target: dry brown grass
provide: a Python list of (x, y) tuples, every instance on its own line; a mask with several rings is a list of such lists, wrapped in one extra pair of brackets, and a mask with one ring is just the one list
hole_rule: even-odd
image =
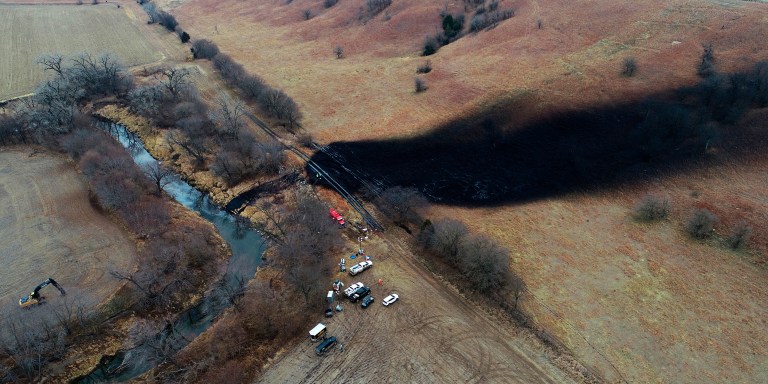
[[(695, 67), (704, 43), (712, 42), (721, 71), (742, 70), (764, 56), (764, 36), (768, 35), (768, 10), (764, 5), (734, 0), (716, 1), (693, 0), (616, 2), (600, 1), (530, 0), (515, 2), (516, 16), (490, 31), (464, 37), (430, 57), (434, 71), (424, 75), (430, 90), (416, 96), (412, 86), (424, 36), (436, 32), (443, 1), (402, 0), (393, 3), (387, 20), (383, 14), (364, 24), (357, 19), (359, 2), (342, 2), (326, 11), (310, 0), (252, 2), (189, 0), (173, 10), (184, 27), (194, 35), (210, 38), (250, 71), (264, 77), (270, 84), (283, 89), (299, 103), (305, 116), (304, 125), (320, 142), (414, 136), (450, 120), (491, 109), (505, 114), (507, 128), (556, 111), (612, 106), (697, 82)], [(514, 250), (513, 266), (525, 277), (533, 296), (526, 298), (526, 310), (588, 365), (596, 368), (611, 381), (650, 382), (767, 382), (765, 343), (768, 339), (766, 272), (762, 266), (767, 248), (765, 154), (759, 153), (737, 160), (724, 159), (717, 167), (678, 174), (590, 195), (572, 195), (515, 206), (473, 210), (453, 207), (435, 207), (430, 215), (484, 219), (467, 220), (474, 230), (491, 234)], [(747, 220), (755, 229), (749, 254), (729, 252), (714, 241), (705, 244), (687, 239), (682, 229), (691, 210), (705, 206), (721, 218), (717, 233), (723, 235), (739, 220)], [(629, 216), (636, 201), (649, 192), (671, 196), (673, 209), (667, 222), (640, 225)], [(635, 57), (639, 70), (632, 79), (619, 76), (624, 57)], [(764, 127), (764, 117), (755, 114), (744, 123)], [(343, 46), (346, 58), (337, 60), (332, 53), (335, 46)], [(312, 7), (314, 19), (302, 21), (301, 10)], [(536, 29), (536, 20), (543, 20), (543, 29)], [(459, 1), (448, 10), (458, 11)]]
[[(596, 368), (611, 381), (621, 380), (612, 365), (630, 382), (761, 382), (767, 379), (763, 363), (768, 357), (763, 346), (768, 342), (768, 312), (762, 304), (768, 299), (766, 284), (767, 214), (765, 208), (768, 186), (754, 181), (764, 177), (768, 164), (764, 162), (747, 166), (735, 163), (592, 195), (579, 195), (536, 202), (508, 209), (490, 209), (480, 212), (457, 208), (443, 208), (434, 213), (456, 217), (485, 217), (471, 223), (472, 229), (494, 235), (513, 249), (513, 267), (523, 275), (531, 292), (524, 300), (527, 312), (533, 316), (537, 324), (549, 330), (588, 365)], [(725, 237), (739, 220), (745, 220), (756, 229), (747, 253), (730, 251), (717, 240), (701, 242), (690, 239), (682, 229), (691, 212), (698, 207), (707, 207), (720, 217), (716, 232)], [(634, 203), (648, 192), (670, 195), (673, 209), (668, 220), (655, 224), (640, 224), (630, 216)]]
[[(53, 305), (59, 305), (64, 299), (91, 310), (123, 284), (109, 276), (109, 269), (130, 270), (134, 264), (135, 247), (131, 238), (108, 218), (95, 210), (89, 202), (87, 186), (71, 164), (62, 156), (49, 153), (37, 153), (29, 148), (5, 148), (0, 153), (0, 202), (2, 208), (0, 252), (3, 267), (0, 271), (0, 321), (24, 316), (16, 301), (30, 292), (38, 284), (52, 276), (69, 294), (61, 298), (52, 286), (41, 293), (49, 297)], [(48, 314), (43, 308), (33, 308), (32, 312), (43, 309), (37, 316)]]
[(33, 92), (37, 84), (49, 77), (35, 62), (40, 55), (50, 53), (59, 53), (65, 55), (72, 55), (87, 51), (93, 54), (109, 51), (115, 53), (128, 67), (160, 60), (164, 56), (144, 37), (139, 28), (131, 20), (125, 7), (119, 9), (112, 5), (86, 6), (52, 5), (0, 5), (0, 51), (5, 52), (0, 58), (0, 100), (16, 97)]

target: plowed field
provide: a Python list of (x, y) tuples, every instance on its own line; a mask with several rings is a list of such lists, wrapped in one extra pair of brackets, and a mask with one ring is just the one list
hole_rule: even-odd
[(28, 94), (34, 91), (36, 85), (49, 76), (35, 62), (40, 55), (48, 53), (57, 53), (71, 55), (86, 51), (95, 54), (108, 51), (114, 53), (128, 66), (132, 66), (149, 63), (162, 59), (163, 55), (154, 48), (131, 19), (132, 12), (123, 7), (119, 8), (113, 4), (91, 5), (16, 5), (0, 4), (0, 52), (4, 53), (0, 57), (0, 101)]

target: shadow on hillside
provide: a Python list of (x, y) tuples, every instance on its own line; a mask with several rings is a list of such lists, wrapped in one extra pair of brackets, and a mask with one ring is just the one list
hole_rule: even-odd
[[(482, 116), (474, 116), (442, 127), (416, 138), (377, 141), (335, 142), (327, 146), (327, 153), (320, 152), (312, 159), (335, 173), (352, 191), (364, 193), (366, 187), (358, 180), (341, 171), (337, 159), (343, 159), (345, 166), (363, 175), (369, 180), (379, 180), (386, 186), (415, 187), (434, 203), (473, 206), (492, 206), (549, 197), (571, 192), (596, 190), (670, 171), (679, 172), (704, 160), (712, 161), (713, 156), (703, 156), (708, 148), (717, 147), (721, 153), (736, 153), (751, 149), (733, 144), (744, 132), (732, 125), (748, 107), (754, 106), (753, 96), (732, 96), (731, 84), (703, 84), (652, 97), (647, 101), (585, 111), (563, 113), (516, 128), (503, 129), (500, 123)], [(748, 144), (754, 148), (764, 147), (766, 136), (752, 133)]]

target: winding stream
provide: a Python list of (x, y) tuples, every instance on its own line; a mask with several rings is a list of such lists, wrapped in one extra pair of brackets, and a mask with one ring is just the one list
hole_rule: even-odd
[[(163, 361), (164, 355), (169, 351), (178, 351), (207, 329), (212, 323), (214, 318), (231, 304), (214, 292), (208, 294), (194, 307), (180, 314), (150, 341), (127, 350), (120, 350), (114, 355), (103, 356), (99, 364), (88, 374), (75, 378), (72, 383), (124, 382), (139, 376)], [(233, 289), (243, 282), (249, 281), (255, 274), (265, 247), (264, 239), (254, 230), (240, 226), (232, 215), (210, 201), (207, 195), (197, 190), (184, 181), (179, 175), (174, 174), (164, 190), (182, 205), (198, 213), (215, 226), (219, 233), (230, 246), (232, 254), (225, 273), (218, 284)], [(134, 160), (139, 166), (144, 167), (158, 162), (146, 150), (138, 137), (119, 124), (102, 122), (103, 127), (111, 133), (131, 154)]]

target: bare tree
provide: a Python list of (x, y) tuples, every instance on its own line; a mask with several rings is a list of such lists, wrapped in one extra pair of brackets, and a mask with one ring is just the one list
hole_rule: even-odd
[(473, 236), (462, 243), (460, 252), (462, 258), (460, 269), (475, 290), (484, 293), (497, 293), (508, 284), (510, 279), (509, 266), (509, 252), (489, 238), (482, 236)]
[(397, 186), (385, 190), (376, 200), (377, 205), (381, 211), (392, 219), (395, 224), (406, 228), (407, 223), (412, 222), (417, 222), (420, 218), (418, 210), (427, 205), (427, 200), (414, 188), (405, 188)]
[(256, 204), (256, 208), (262, 213), (262, 219), (254, 223), (258, 231), (265, 234), (271, 239), (282, 242), (287, 232), (286, 228), (287, 224), (287, 219), (285, 213), (281, 210), (279, 205), (275, 205), (268, 202), (264, 201)]
[(337, 45), (334, 49), (334, 54), (337, 59), (340, 59), (344, 57), (344, 48), (339, 45)]
[(461, 221), (450, 219), (444, 219), (435, 222), (432, 226), (432, 233), (426, 240), (428, 247), (443, 257), (452, 264), (457, 265), (460, 260), (460, 253), (462, 245), (469, 233), (468, 228)]
[(221, 93), (216, 97), (216, 102), (219, 108), (213, 111), (209, 114), (209, 118), (223, 131), (229, 136), (234, 139), (238, 139), (241, 130), (245, 125), (244, 121), (245, 111), (245, 105), (238, 99), (233, 99), (225, 93)]
[(65, 57), (63, 55), (54, 53), (55, 54), (47, 54), (43, 55), (36, 60), (37, 64), (41, 65), (46, 71), (50, 70), (55, 72), (58, 76), (65, 77), (64, 71), (65, 67), (63, 66)]
[(152, 181), (156, 188), (156, 194), (159, 195), (161, 194), (163, 189), (166, 185), (172, 181), (171, 178), (174, 174), (171, 170), (167, 168), (162, 166), (159, 162), (152, 162), (144, 167), (144, 174)]
[(181, 148), (195, 159), (195, 161), (202, 165), (205, 161), (206, 147), (202, 145), (203, 141), (191, 139), (190, 136), (174, 131), (167, 132), (165, 137), (167, 142), (172, 146), (176, 146)]
[(176, 100), (180, 93), (185, 90), (190, 83), (190, 79), (189, 78), (191, 74), (187, 68), (179, 68), (171, 66), (163, 66), (157, 74), (160, 83), (172, 96)]

